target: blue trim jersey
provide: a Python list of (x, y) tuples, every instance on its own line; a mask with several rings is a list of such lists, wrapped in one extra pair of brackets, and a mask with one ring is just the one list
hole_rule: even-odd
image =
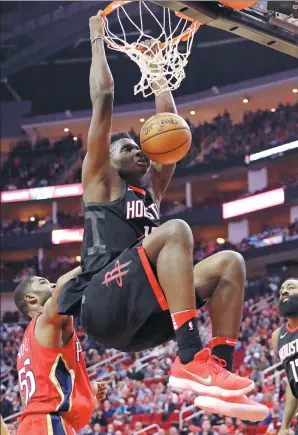
[(75, 430), (79, 430), (89, 422), (94, 408), (95, 403), (79, 340), (75, 332), (65, 346), (58, 348), (45, 348), (38, 343), (35, 337), (35, 326), (38, 315), (29, 324), (24, 334), (23, 340), (18, 352), (17, 366), (20, 390), (23, 399), (24, 407), (20, 422), (29, 417), (43, 416), (49, 418), (55, 414), (60, 423), (60, 417), (72, 426)]

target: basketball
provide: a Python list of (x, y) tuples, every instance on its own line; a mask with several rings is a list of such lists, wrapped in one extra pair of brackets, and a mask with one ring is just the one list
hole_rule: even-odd
[(164, 164), (172, 164), (181, 160), (187, 153), (190, 147), (192, 139), (191, 131), (186, 121), (177, 114), (167, 113), (159, 113), (149, 118), (142, 127), (140, 134), (140, 139), (141, 147), (145, 155), (151, 160), (157, 163)]

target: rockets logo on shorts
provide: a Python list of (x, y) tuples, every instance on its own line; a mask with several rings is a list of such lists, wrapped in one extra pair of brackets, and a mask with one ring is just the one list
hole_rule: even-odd
[(102, 284), (106, 284), (108, 288), (110, 282), (116, 280), (117, 283), (119, 287), (122, 287), (123, 282), (122, 277), (128, 274), (129, 270), (127, 266), (132, 262), (130, 261), (121, 265), (118, 259), (115, 263), (115, 267), (110, 271), (109, 271), (105, 274), (105, 278)]

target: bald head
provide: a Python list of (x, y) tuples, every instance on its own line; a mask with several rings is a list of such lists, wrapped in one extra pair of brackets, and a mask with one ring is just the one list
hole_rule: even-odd
[(34, 280), (34, 277), (29, 277), (21, 282), (16, 288), (14, 292), (14, 300), (15, 304), (20, 312), (24, 315), (28, 315), (28, 305), (25, 297), (32, 289), (32, 284)]
[(26, 316), (33, 317), (36, 313), (41, 312), (44, 305), (46, 301), (50, 298), (56, 285), (51, 283), (46, 279), (42, 277), (34, 276), (26, 279), (21, 282), (16, 288), (14, 292), (14, 300), (16, 305), (18, 309), (22, 314)]

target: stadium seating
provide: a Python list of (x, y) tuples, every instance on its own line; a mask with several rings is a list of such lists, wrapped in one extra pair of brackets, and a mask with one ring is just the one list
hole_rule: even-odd
[[(281, 321), (276, 310), (276, 291), (283, 277), (274, 275), (272, 286), (269, 277), (247, 281), (246, 296), (243, 312), (242, 327), (236, 349), (234, 370), (255, 380), (256, 386), (251, 396), (254, 400), (266, 403), (271, 411), (270, 416), (256, 428), (239, 421), (231, 422), (222, 416), (211, 415), (201, 412), (194, 417), (193, 395), (173, 392), (167, 385), (169, 370), (176, 351), (176, 344), (171, 342), (153, 351), (126, 354), (110, 349), (106, 349), (90, 340), (77, 324), (77, 330), (82, 346), (90, 378), (106, 380), (110, 386), (107, 399), (96, 407), (89, 425), (82, 429), (79, 435), (93, 435), (100, 425), (101, 435), (131, 435), (143, 429), (141, 433), (150, 435), (158, 431), (159, 435), (199, 435), (204, 417), (210, 419), (214, 435), (221, 425), (226, 425), (227, 433), (235, 435), (265, 434), (269, 425), (270, 434), (274, 432), (282, 418), (286, 383), (282, 377), (271, 380), (269, 367), (280, 362), (271, 345), (271, 332), (279, 326)], [(193, 135), (193, 145), (191, 151), (179, 165), (183, 167), (202, 166), (217, 162), (226, 162), (238, 157), (298, 139), (298, 104), (291, 106), (287, 104), (278, 106), (275, 112), (268, 111), (246, 112), (241, 124), (232, 124), (229, 113), (218, 116), (210, 123), (195, 125), (190, 124)], [(26, 138), (17, 144), (3, 166), (3, 189), (7, 190), (54, 185), (59, 182), (70, 156), (82, 159), (82, 140), (69, 133), (66, 137), (51, 141), (40, 138), (33, 143)], [(1, 411), (9, 426), (11, 435), (16, 435), (17, 416), (21, 409), (15, 364), (17, 351), (27, 322), (17, 313), (7, 312), (2, 315), (1, 336)], [(4, 289), (7, 282), (14, 285), (30, 275), (42, 274), (53, 281), (79, 262), (81, 258), (64, 256), (48, 259), (46, 251), (41, 265), (35, 256), (23, 262), (2, 264), (1, 284)], [(197, 240), (194, 256), (195, 263), (215, 252), (229, 248), (243, 252), (250, 248), (258, 248), (274, 237), (283, 241), (292, 240), (298, 237), (298, 219), (284, 227), (266, 226), (261, 232), (251, 235), (236, 246), (227, 241), (223, 243), (203, 239)], [(57, 223), (53, 224), (51, 216), (34, 216), (25, 222), (16, 219), (2, 222), (1, 236), (12, 236), (26, 234), (36, 234), (61, 228), (79, 228), (83, 226), (82, 215), (57, 212)], [(203, 307), (198, 313), (198, 325), (202, 341), (205, 346), (211, 338), (210, 322), (207, 308)], [(77, 171), (68, 178), (69, 183), (80, 182), (80, 171)], [(167, 210), (172, 216), (186, 208), (182, 202), (174, 209)]]
[[(135, 425), (143, 427), (154, 424), (167, 431), (174, 425), (178, 426), (180, 413), (188, 406), (192, 404), (192, 397), (188, 397), (184, 394), (175, 394), (167, 385), (167, 374), (176, 349), (174, 341), (161, 347), (153, 354), (148, 351), (143, 353), (124, 355), (114, 350), (105, 350), (88, 339), (78, 325), (78, 332), (82, 345), (89, 373), (93, 371), (94, 364), (97, 363), (96, 375), (110, 383), (108, 398), (103, 404), (99, 404), (93, 415), (89, 429), (84, 428), (79, 435), (91, 434), (92, 427), (100, 421), (104, 435), (106, 425), (113, 424), (116, 431), (124, 435), (133, 433)], [(278, 358), (271, 349), (270, 342), (270, 332), (280, 324), (280, 320), (276, 312), (275, 306), (269, 296), (274, 294), (268, 286), (268, 281), (259, 284), (260, 291), (255, 293), (255, 298), (246, 301), (243, 313), (242, 329), (236, 349), (235, 362), (235, 370), (243, 375), (250, 376), (256, 381), (256, 388), (251, 396), (256, 400), (267, 403), (272, 412), (265, 425), (258, 426), (257, 433), (264, 434), (269, 423), (275, 419), (280, 420), (285, 388), (285, 382), (281, 381), (279, 388), (275, 385), (269, 383), (265, 385), (260, 374), (270, 366), (278, 362)], [(12, 318), (12, 312), (3, 318), (1, 329), (2, 340), (1, 357), (1, 387), (5, 393), (1, 400), (10, 414), (20, 411), (21, 407), (18, 395), (17, 376), (14, 363), (23, 332), (23, 324), (11, 322)], [(210, 340), (210, 325), (207, 308), (202, 308), (199, 312), (198, 322), (200, 332), (204, 345)], [(190, 420), (191, 424), (199, 429), (204, 413)], [(183, 414), (184, 419), (193, 414), (193, 409)], [(213, 425), (215, 431), (218, 424), (218, 417)], [(248, 427), (245, 434), (255, 433)], [(275, 418), (276, 409), (279, 409), (279, 417)], [(18, 423), (10, 423), (11, 430)], [(258, 314), (251, 315), (251, 309)]]
[[(227, 111), (222, 115), (218, 115), (212, 122), (195, 125), (187, 120), (192, 130), (193, 142), (189, 153), (178, 165), (184, 167), (196, 165), (205, 165), (211, 162), (222, 162), (279, 145), (298, 139), (298, 105), (280, 104), (274, 112), (269, 111), (245, 112), (242, 123), (233, 124)], [(67, 136), (51, 141), (45, 138), (37, 138), (34, 144), (27, 138), (17, 144), (9, 156), (3, 167), (3, 180), (10, 180), (1, 185), (2, 190), (8, 190), (55, 185), (66, 168), (66, 164), (75, 151), (79, 151), (76, 155), (78, 159), (83, 157), (81, 152), (82, 142), (80, 136), (74, 136), (69, 132)], [(80, 169), (68, 177), (68, 183), (81, 182)], [(137, 135), (132, 131), (133, 138), (138, 141)]]

